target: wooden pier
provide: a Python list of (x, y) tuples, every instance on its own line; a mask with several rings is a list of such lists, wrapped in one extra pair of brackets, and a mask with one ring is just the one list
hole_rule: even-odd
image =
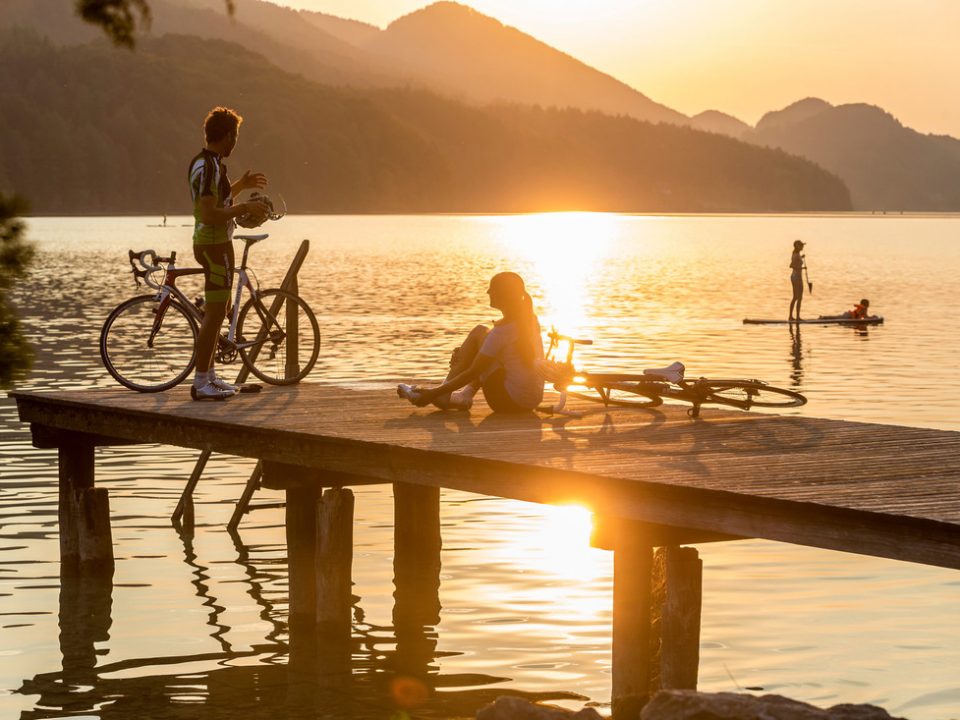
[(589, 411), (582, 417), (494, 416), (480, 400), (469, 414), (412, 408), (387, 390), (360, 391), (312, 383), (239, 396), (224, 403), (192, 403), (186, 387), (153, 396), (119, 390), (14, 393), (21, 420), (31, 424), (35, 446), (59, 449), (61, 554), (64, 573), (111, 573), (112, 555), (107, 491), (94, 485), (95, 447), (136, 443), (159, 443), (260, 459), (263, 485), (286, 490), (291, 627), (307, 625), (329, 637), (350, 633), (353, 483), (394, 483), (396, 627), (436, 624), (440, 565), (439, 488), (448, 488), (500, 497), (551, 504), (576, 503), (592, 509), (597, 519), (597, 544), (614, 551), (613, 695), (615, 713), (633, 708), (658, 687), (695, 687), (698, 655), (701, 564), (695, 550), (678, 546), (710, 541), (752, 537), (960, 569), (960, 433), (800, 417), (705, 410), (699, 421), (688, 418), (683, 407), (665, 406), (651, 410), (609, 409), (586, 403), (574, 407)]

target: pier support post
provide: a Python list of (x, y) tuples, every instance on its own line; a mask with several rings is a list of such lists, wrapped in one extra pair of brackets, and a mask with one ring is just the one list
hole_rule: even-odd
[(650, 697), (652, 633), (651, 628), (651, 578), (653, 549), (643, 533), (624, 533), (617, 541), (614, 553), (613, 612), (612, 631), (612, 713), (615, 718), (636, 718)]
[(396, 672), (426, 680), (429, 664), (434, 658), (437, 640), (433, 627), (439, 623), (440, 605), (439, 596), (442, 541), (440, 527), (440, 488), (403, 483), (394, 483), (394, 599), (393, 619), (397, 645), (394, 666)]
[(332, 638), (349, 638), (351, 629), (353, 532), (354, 498), (352, 491), (347, 488), (330, 488), (324, 492), (317, 509), (316, 560), (316, 621), (320, 635)]
[(81, 573), (111, 575), (114, 570), (108, 494), (106, 488), (94, 488), (94, 443), (81, 437), (64, 437), (58, 447), (59, 473), (59, 502), (58, 511), (60, 534), (61, 574), (68, 575)]
[(313, 484), (291, 485), (286, 490), (286, 535), (288, 554), (288, 568), (289, 620), (291, 624), (303, 624), (313, 630), (316, 601), (316, 567), (317, 504), (322, 488)]
[(669, 546), (658, 548), (654, 557), (653, 580), (653, 609), (654, 659), (652, 665), (651, 691), (662, 689), (696, 689), (698, 677), (701, 610), (702, 600), (702, 562), (695, 548)]
[(322, 489), (320, 472), (314, 469), (280, 462), (260, 461), (251, 478), (261, 482), (267, 488), (284, 490), (286, 497), (285, 509), (286, 517), (285, 527), (288, 565), (288, 615), (291, 663), (296, 666), (312, 666), (315, 659), (316, 566), (317, 506)]

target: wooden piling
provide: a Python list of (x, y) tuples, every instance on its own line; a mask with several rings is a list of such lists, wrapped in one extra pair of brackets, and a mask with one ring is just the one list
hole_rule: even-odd
[(625, 533), (618, 539), (614, 554), (614, 568), (612, 638), (612, 711), (615, 718), (636, 718), (650, 697), (651, 660), (651, 588), (652, 548), (647, 537), (641, 533)]
[(439, 621), (439, 595), (442, 539), (440, 529), (440, 488), (398, 482), (393, 484), (394, 496), (394, 574), (395, 592), (394, 625), (436, 625)]
[(316, 566), (317, 508), (321, 487), (309, 484), (290, 486), (286, 491), (286, 536), (288, 553), (289, 607), (290, 622), (309, 627), (312, 635), (316, 602)]
[(403, 676), (417, 678), (425, 683), (436, 652), (437, 638), (435, 627), (439, 622), (440, 604), (439, 596), (442, 541), (440, 527), (440, 488), (414, 485), (406, 483), (394, 483), (394, 599), (393, 618), (396, 647), (391, 669)]
[[(299, 357), (299, 330), (298, 323), (299, 307), (294, 303), (288, 302), (284, 308), (286, 321), (285, 328), (286, 335), (285, 344), (286, 348), (285, 363), (285, 373), (289, 378), (298, 374), (300, 368)], [(296, 274), (290, 280), (287, 290), (295, 295), (298, 294), (298, 284)]]
[(352, 491), (346, 488), (331, 488), (324, 492), (317, 509), (316, 560), (316, 619), (320, 635), (335, 639), (349, 638), (351, 628), (353, 529), (354, 497)]
[(696, 689), (698, 677), (701, 609), (702, 603), (702, 562), (695, 548), (669, 546), (658, 548), (654, 556), (653, 575), (653, 617), (654, 655), (652, 666), (651, 692), (661, 689)]
[(81, 521), (80, 496), (85, 490), (94, 486), (94, 444), (64, 433), (58, 446), (59, 480), (59, 497), (58, 512), (60, 536), (61, 573), (66, 575), (75, 574), (80, 571), (80, 527)]
[(112, 575), (114, 568), (108, 492), (105, 488), (90, 487), (84, 489), (78, 496), (78, 521), (77, 528), (80, 568), (81, 574), (97, 574)]

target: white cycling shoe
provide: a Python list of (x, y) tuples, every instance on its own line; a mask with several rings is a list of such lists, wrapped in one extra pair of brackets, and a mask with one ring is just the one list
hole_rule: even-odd
[(240, 391), (240, 387), (232, 384), (219, 377), (214, 377), (209, 383), (213, 385), (222, 390), (226, 390), (231, 392), (235, 394)]
[(415, 403), (419, 397), (419, 392), (415, 386), (401, 383), (397, 385), (397, 393), (398, 397), (405, 399), (412, 403)]
[(216, 400), (214, 401), (224, 400), (234, 396), (235, 392), (232, 390), (226, 390), (219, 387), (212, 382), (208, 382), (199, 388), (191, 384), (190, 394), (193, 400)]

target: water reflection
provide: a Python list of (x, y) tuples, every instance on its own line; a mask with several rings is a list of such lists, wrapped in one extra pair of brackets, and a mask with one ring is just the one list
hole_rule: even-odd
[[(161, 657), (143, 656), (104, 664), (111, 638), (114, 585), (110, 577), (63, 577), (60, 594), (60, 648), (63, 668), (58, 672), (44, 672), (24, 680), (17, 693), (40, 696), (34, 709), (20, 715), (24, 719), (62, 717), (64, 713), (95, 712), (99, 718), (159, 717), (258, 718), (313, 718), (324, 716), (382, 719), (399, 711), (416, 712), (418, 716), (471, 716), (479, 707), (506, 693), (534, 700), (585, 700), (582, 696), (567, 692), (532, 693), (494, 687), (508, 678), (479, 673), (441, 673), (438, 660), (452, 653), (437, 650), (440, 613), (440, 549), (437, 535), (433, 560), (424, 556), (423, 533), (414, 528), (410, 547), (397, 546), (395, 569), (395, 602), (392, 627), (367, 624), (356, 596), (353, 630), (344, 635), (318, 634), (313, 624), (272, 622), (272, 631), (251, 650), (235, 650), (229, 636), (234, 629), (223, 622), (222, 607), (208, 589), (209, 569), (198, 562), (189, 537), (184, 536), (184, 563), (190, 568), (194, 587), (204, 606), (212, 608), (205, 621), (222, 650)], [(239, 545), (237, 563), (245, 568), (247, 592), (262, 608), (264, 618), (276, 618), (287, 598), (268, 599), (262, 589), (262, 572), (250, 562), (250, 547)], [(177, 668), (175, 672), (163, 673), (163, 667)]]
[[(491, 274), (510, 266), (526, 278), (544, 321), (597, 342), (583, 351), (582, 365), (598, 371), (660, 366), (681, 358), (693, 375), (753, 377), (804, 391), (811, 401), (791, 415), (960, 429), (957, 399), (943, 391), (954, 382), (958, 334), (944, 319), (960, 313), (960, 294), (954, 292), (960, 260), (956, 218), (658, 217), (559, 214), (509, 217), (286, 217), (253, 258), (263, 287), (277, 285), (302, 238), (311, 238), (312, 249), (301, 274), (300, 291), (319, 316), (325, 341), (311, 381), (386, 387), (383, 378), (428, 376), (466, 328), (491, 319), (482, 291)], [(265, 716), (268, 708), (311, 708), (288, 695), (318, 696), (313, 672), (299, 685), (289, 677), (288, 579), (280, 512), (266, 510), (244, 518), (243, 543), (233, 544), (223, 530), (253, 464), (215, 457), (220, 476), (198, 486), (196, 538), (188, 551), (169, 527), (169, 517), (197, 455), (168, 447), (98, 450), (98, 472), (111, 493), (118, 561), (109, 642), (98, 638), (72, 650), (77, 681), (92, 648), (101, 664), (88, 674), (92, 692), (51, 673), (47, 707), (35, 697), (48, 675), (38, 674), (32, 690), (12, 695), (24, 672), (61, 667), (58, 643), (56, 454), (35, 450), (8, 399), (0, 398), (2, 524), (0, 528), (0, 672), (0, 716), (64, 716), (73, 702), (126, 716)], [(602, 703), (609, 694), (610, 554), (584, 549), (570, 573), (539, 550), (548, 520), (540, 507), (451, 492), (443, 494), (444, 538), (440, 621), (393, 618), (391, 493), (370, 487), (358, 504), (355, 615), (351, 667), (355, 691), (390, 715), (390, 678), (427, 675), (430, 697), (425, 714), (471, 715), (481, 703), (468, 693), (501, 694), (506, 688), (573, 690)], [(701, 688), (716, 691), (761, 684), (822, 705), (883, 699), (892, 713), (930, 719), (954, 716), (958, 637), (956, 573), (770, 543), (744, 542), (706, 546)], [(96, 335), (109, 309), (134, 293), (124, 252), (149, 246), (190, 257), (188, 229), (146, 229), (142, 218), (32, 219), (29, 233), (41, 250), (32, 277), (12, 292), (38, 357), (23, 389), (114, 387), (99, 361)], [(798, 358), (780, 328), (745, 328), (740, 320), (783, 302), (782, 238), (822, 237), (822, 264), (808, 314), (835, 311), (836, 299), (866, 292), (883, 302), (887, 324), (865, 330), (803, 326)], [(648, 457), (657, 453), (661, 437), (690, 447), (689, 472), (699, 452), (728, 452), (727, 447), (697, 448), (696, 424), (667, 428), (647, 411), (635, 411), (635, 428), (601, 412), (586, 426), (547, 424), (538, 441), (577, 445), (613, 439)], [(440, 443), (482, 417), (425, 425)], [(730, 429), (729, 453), (748, 442)], [(210, 598), (225, 609), (212, 626)], [(873, 386), (899, 388), (896, 393), (869, 393)], [(203, 571), (182, 561), (190, 552)], [(860, 286), (866, 277), (883, 291)]]
[(801, 325), (790, 323), (789, 329), (791, 340), (791, 364), (792, 372), (790, 373), (791, 385), (796, 388), (801, 388), (803, 383), (803, 355), (801, 329)]

